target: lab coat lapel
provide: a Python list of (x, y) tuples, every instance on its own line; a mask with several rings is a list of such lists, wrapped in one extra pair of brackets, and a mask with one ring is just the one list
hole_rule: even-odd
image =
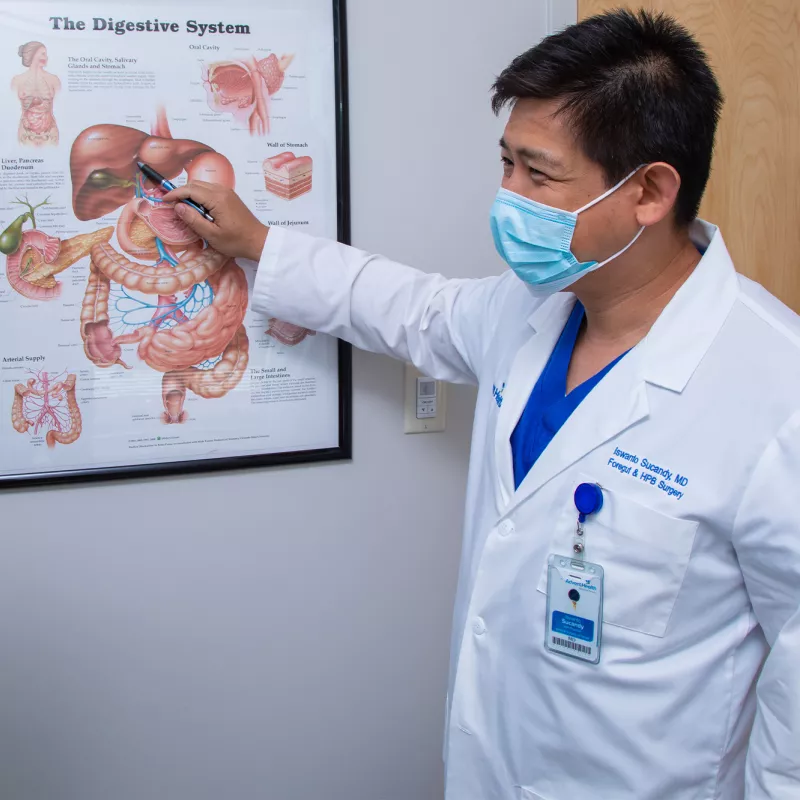
[(625, 430), (648, 416), (647, 388), (641, 371), (641, 352), (635, 348), (610, 370), (592, 390), (559, 430), (524, 479), (512, 501), (512, 507), (538, 490), (541, 486), (597, 448), (613, 439)]
[(559, 293), (543, 302), (528, 319), (534, 334), (517, 352), (506, 380), (506, 385), (495, 431), (495, 457), (498, 473), (496, 488), (498, 507), (502, 509), (508, 505), (515, 493), (512, 455), (510, 439), (532, 391), (558, 340), (575, 302), (574, 294)]
[[(738, 285), (736, 273), (721, 236), (715, 227), (698, 220), (690, 227), (690, 236), (704, 255), (692, 274), (674, 296), (645, 338), (604, 376), (565, 423), (533, 466), (516, 493), (512, 494), (504, 508), (506, 514), (547, 482), (595, 449), (612, 440), (622, 432), (648, 416), (648, 384), (680, 394), (715, 338), (728, 315), (737, 295)], [(552, 341), (541, 361), (545, 362), (567, 317), (561, 316), (555, 336), (548, 328), (548, 339)], [(514, 403), (514, 425), (524, 404), (524, 399), (518, 413)]]

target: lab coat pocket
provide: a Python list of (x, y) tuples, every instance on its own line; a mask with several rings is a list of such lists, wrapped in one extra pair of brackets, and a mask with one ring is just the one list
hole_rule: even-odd
[[(600, 564), (605, 570), (603, 622), (660, 638), (664, 635), (690, 559), (698, 523), (669, 516), (638, 503), (614, 491), (603, 489), (604, 501), (602, 510), (585, 522), (585, 560)], [(551, 544), (551, 552), (569, 554), (577, 518), (577, 513), (570, 497), (570, 508), (565, 508)], [(538, 588), (545, 593), (547, 578), (545, 565)], [(593, 481), (591, 477), (580, 475), (576, 483)]]

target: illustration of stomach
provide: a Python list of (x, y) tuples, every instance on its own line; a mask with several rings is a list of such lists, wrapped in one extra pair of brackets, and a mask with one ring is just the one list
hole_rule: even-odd
[(58, 443), (66, 445), (75, 442), (80, 437), (82, 429), (81, 413), (75, 396), (76, 382), (76, 375), (66, 373), (53, 377), (46, 371), (38, 371), (24, 384), (15, 384), (12, 408), (12, 424), (15, 430), (20, 433), (32, 432), (35, 436), (44, 434), (47, 446), (52, 449)]
[(231, 114), (242, 124), (247, 124), (251, 135), (264, 135), (270, 132), (270, 97), (279, 91), (284, 82), (286, 70), (293, 60), (293, 55), (284, 55), (279, 59), (274, 53), (260, 60), (250, 56), (242, 60), (214, 62), (202, 65), (202, 79), (206, 92), (208, 105), (214, 111)]

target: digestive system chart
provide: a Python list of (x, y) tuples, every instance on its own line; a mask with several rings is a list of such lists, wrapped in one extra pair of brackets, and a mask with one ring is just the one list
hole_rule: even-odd
[[(310, 85), (301, 38), (283, 35), (288, 47), (272, 50), (250, 40), (245, 47), (201, 44), (187, 35), (189, 56), (163, 59), (140, 39), (109, 40), (84, 37), (82, 49), (44, 30), (34, 39), (2, 32), (23, 64), (9, 82), (23, 117), (4, 131), (0, 198), (0, 472), (48, 467), (60, 460), (71, 468), (132, 464), (230, 454), (329, 446), (335, 439), (338, 410), (335, 342), (289, 322), (250, 310), (256, 264), (240, 264), (212, 248), (181, 221), (161, 189), (147, 181), (136, 166), (141, 160), (173, 182), (206, 181), (236, 190), (265, 223), (335, 235), (336, 202), (330, 177), (336, 169), (333, 137), (316, 135), (302, 92)], [(311, 174), (321, 164), (328, 177), (320, 191)]]

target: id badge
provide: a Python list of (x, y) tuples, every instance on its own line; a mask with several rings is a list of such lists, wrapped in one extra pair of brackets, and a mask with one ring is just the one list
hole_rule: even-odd
[(548, 560), (547, 599), (547, 616), (545, 630), (545, 647), (549, 651), (595, 664), (599, 662), (601, 649), (604, 572), (600, 565), (566, 556), (551, 554)]

